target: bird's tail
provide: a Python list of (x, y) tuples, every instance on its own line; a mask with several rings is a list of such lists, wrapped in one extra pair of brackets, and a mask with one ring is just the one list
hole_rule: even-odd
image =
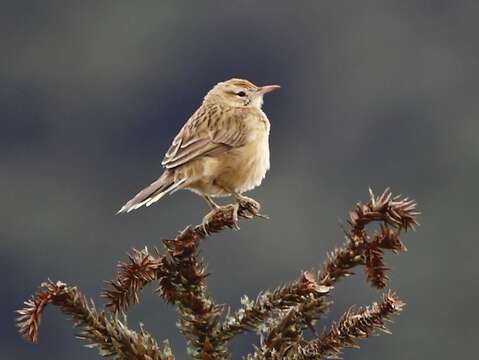
[(183, 185), (186, 180), (185, 178), (175, 182), (174, 175), (172, 171), (166, 170), (157, 180), (147, 187), (142, 190), (137, 194), (122, 207), (118, 212), (119, 213), (129, 212), (138, 208), (144, 205), (149, 206), (153, 203), (161, 199), (164, 195), (170, 194), (179, 189), (180, 186)]

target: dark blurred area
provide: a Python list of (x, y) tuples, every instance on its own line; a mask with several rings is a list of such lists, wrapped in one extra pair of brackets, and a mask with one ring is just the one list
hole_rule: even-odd
[[(210, 291), (218, 302), (238, 306), (241, 295), (256, 296), (260, 290), (295, 280), (303, 270), (319, 266), (327, 253), (343, 241), (341, 221), (358, 200), (366, 200), (369, 185), (378, 192), (390, 185), (393, 191), (416, 198), (422, 213), (418, 232), (405, 235), (408, 253), (387, 257), (392, 270), (390, 286), (408, 303), (405, 312), (390, 326), (393, 333), (361, 342), (362, 350), (347, 350), (345, 359), (431, 359), (472, 358), (479, 333), (473, 317), (479, 300), (477, 254), (477, 185), (479, 178), (478, 23), (479, 3), (471, 1), (337, 1), (333, 2), (223, 1), (103, 2), (1, 1), (0, 112), (0, 237), (0, 270), (3, 275), (0, 321), (0, 359), (98, 359), (96, 351), (82, 347), (69, 323), (54, 307), (46, 310), (37, 347), (27, 344), (16, 334), (14, 312), (47, 277), (76, 285), (99, 305), (103, 281), (115, 277), (117, 264), (131, 247), (156, 246), (189, 223), (198, 223), (207, 210), (200, 197), (181, 191), (150, 208), (118, 217), (114, 214), (124, 202), (161, 174), (161, 160), (174, 135), (215, 83), (236, 76), (261, 84), (280, 84), (283, 89), (266, 97), (264, 109), (272, 124), (271, 140), (272, 168), (262, 186), (248, 194), (260, 201), (271, 220), (243, 222), (241, 231), (216, 234), (204, 244), (202, 252), (208, 263)], [(185, 344), (175, 328), (175, 309), (162, 303), (149, 286), (128, 317), (133, 328), (140, 319), (160, 341), (169, 337), (178, 359), (186, 359)], [(368, 304), (381, 296), (365, 284), (362, 271), (339, 284), (334, 291), (332, 312), (319, 326), (326, 326), (353, 304)], [(234, 342), (235, 359), (251, 351), (255, 336), (247, 334)]]

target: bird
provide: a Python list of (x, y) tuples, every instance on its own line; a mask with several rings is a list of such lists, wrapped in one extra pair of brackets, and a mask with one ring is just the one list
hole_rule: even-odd
[(264, 95), (281, 87), (277, 85), (257, 86), (247, 80), (234, 78), (218, 83), (206, 94), (201, 105), (187, 121), (174, 138), (161, 163), (164, 169), (162, 175), (155, 181), (143, 189), (121, 207), (118, 213), (128, 213), (143, 206), (149, 206), (168, 195), (182, 189), (189, 190), (201, 196), (206, 202), (210, 211), (203, 219), (203, 226), (219, 211), (225, 207), (217, 204), (212, 198), (231, 196), (236, 202), (225, 206), (232, 206), (235, 224), (237, 224), (239, 205), (244, 205), (254, 217), (259, 214), (260, 204), (255, 200), (242, 194), (260, 185), (270, 167), (270, 152), (269, 145), (270, 121), (262, 109)]

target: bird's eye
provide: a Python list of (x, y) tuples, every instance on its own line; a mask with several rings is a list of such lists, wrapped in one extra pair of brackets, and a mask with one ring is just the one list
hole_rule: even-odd
[(241, 97), (247, 96), (245, 95), (247, 94), (243, 91), (241, 91), (235, 94)]

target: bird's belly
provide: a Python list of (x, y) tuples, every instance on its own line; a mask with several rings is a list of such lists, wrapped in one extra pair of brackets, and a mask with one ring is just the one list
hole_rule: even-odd
[(214, 182), (228, 189), (241, 193), (252, 189), (260, 185), (266, 174), (270, 166), (268, 136), (261, 136), (259, 139), (242, 147), (225, 152), (220, 159), (220, 170)]
[(184, 187), (200, 194), (206, 194), (212, 196), (228, 196), (232, 190), (239, 193), (250, 190), (261, 184), (270, 166), (270, 157), (268, 139), (268, 132), (260, 135), (253, 141), (244, 146), (231, 149), (222, 153), (203, 157), (182, 168), (178, 173), (179, 178), (189, 178), (194, 180)]

